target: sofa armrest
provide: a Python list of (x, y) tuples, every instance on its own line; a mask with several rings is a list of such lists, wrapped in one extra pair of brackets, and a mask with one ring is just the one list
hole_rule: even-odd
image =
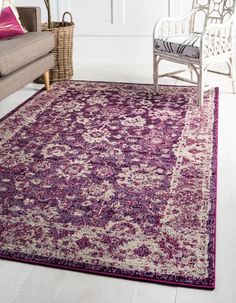
[(41, 31), (41, 11), (40, 7), (17, 7), (17, 8), (22, 26), (26, 28), (28, 32), (36, 32)]

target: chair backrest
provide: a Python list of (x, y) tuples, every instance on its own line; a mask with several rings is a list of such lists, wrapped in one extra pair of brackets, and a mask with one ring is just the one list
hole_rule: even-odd
[(199, 19), (200, 21), (202, 30), (206, 25), (213, 24), (220, 24), (222, 23), (228, 19), (234, 14), (235, 10), (236, 0), (193, 0), (193, 8), (197, 10), (195, 17), (198, 21), (197, 23), (196, 19), (194, 28), (198, 22), (199, 24)]

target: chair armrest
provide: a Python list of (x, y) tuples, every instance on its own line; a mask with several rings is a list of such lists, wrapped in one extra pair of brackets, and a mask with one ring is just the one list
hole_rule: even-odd
[(153, 36), (154, 40), (157, 36), (167, 36), (179, 34), (186, 34), (191, 32), (192, 31), (193, 21), (193, 17), (197, 11), (194, 9), (184, 16), (180, 18), (172, 18), (174, 17), (163, 18), (157, 21), (154, 27)]
[(234, 26), (235, 28), (235, 20), (236, 16), (234, 13), (228, 21), (222, 24), (212, 24), (207, 26), (204, 30), (201, 36), (200, 49), (201, 47), (201, 54), (202, 58), (207, 58), (213, 56), (222, 54), (230, 52), (232, 52), (234, 47), (235, 31)]
[(30, 32), (36, 32), (41, 31), (41, 12), (40, 7), (17, 7), (18, 13), (19, 13), (19, 17), (23, 27), (24, 27)]

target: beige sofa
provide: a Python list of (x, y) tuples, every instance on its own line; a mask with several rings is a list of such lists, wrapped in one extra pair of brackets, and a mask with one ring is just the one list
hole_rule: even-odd
[(49, 32), (41, 32), (41, 13), (39, 7), (17, 7), (22, 25), (29, 31), (26, 34), (5, 39), (0, 40), (0, 100), (4, 98), (44, 74), (44, 80), (46, 89), (49, 90), (49, 75), (48, 71), (54, 66), (54, 57), (51, 52), (54, 47), (54, 35)]

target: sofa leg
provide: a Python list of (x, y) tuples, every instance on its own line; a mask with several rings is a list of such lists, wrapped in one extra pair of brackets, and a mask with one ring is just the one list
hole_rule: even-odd
[(49, 75), (49, 71), (48, 71), (44, 73), (44, 81), (45, 89), (48, 91), (50, 91), (50, 86)]

